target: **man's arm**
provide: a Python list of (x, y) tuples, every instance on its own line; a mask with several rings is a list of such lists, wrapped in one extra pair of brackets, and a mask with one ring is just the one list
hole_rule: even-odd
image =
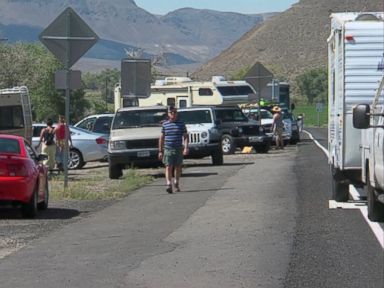
[(187, 131), (186, 130), (183, 134), (183, 147), (184, 145), (183, 155), (188, 155), (189, 151), (189, 139)]
[(158, 149), (159, 150), (158, 154), (158, 158), (161, 160), (163, 158), (164, 146), (164, 133), (161, 133), (159, 140)]

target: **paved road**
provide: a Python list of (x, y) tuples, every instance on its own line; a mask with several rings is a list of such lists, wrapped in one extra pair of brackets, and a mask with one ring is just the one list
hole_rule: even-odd
[(383, 287), (383, 251), (360, 215), (357, 211), (329, 210), (327, 206), (330, 193), (328, 166), (324, 155), (310, 140), (305, 140), (297, 146), (291, 146), (282, 151), (272, 151), (267, 155), (254, 154), (229, 156), (225, 158), (226, 165), (219, 167), (213, 167), (202, 162), (198, 165), (191, 164), (184, 170), (182, 192), (172, 195), (165, 193), (163, 179), (159, 179), (150, 185), (140, 189), (123, 200), (78, 222), (70, 224), (46, 236), (36, 240), (32, 244), (5, 258), (0, 260), (0, 278), (2, 287), (215, 287)]

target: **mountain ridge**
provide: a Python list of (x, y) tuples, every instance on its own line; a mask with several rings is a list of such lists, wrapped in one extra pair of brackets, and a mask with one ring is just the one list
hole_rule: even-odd
[(289, 9), (274, 17), (269, 18), (259, 25), (254, 27), (217, 56), (199, 67), (192, 75), (199, 79), (208, 79), (212, 75), (223, 75), (229, 77), (244, 68), (249, 68), (258, 61), (282, 80), (288, 80), (294, 82), (295, 77), (307, 70), (314, 68), (327, 66), (327, 39), (330, 33), (330, 12), (383, 11), (383, 0), (341, 0), (337, 1), (329, 0), (301, 0)]
[[(102, 39), (108, 41), (102, 44), (110, 43), (111, 45), (104, 48), (104, 52), (113, 50), (111, 46), (122, 45), (119, 52), (114, 54), (113, 59), (124, 58), (124, 49), (142, 48), (149, 54), (155, 55), (168, 53), (180, 56), (190, 63), (203, 63), (215, 56), (255, 25), (263, 21), (274, 13), (256, 14), (242, 14), (230, 12), (222, 12), (205, 9), (184, 8), (169, 12), (165, 15), (154, 15), (136, 5), (134, 0), (111, 0), (107, 2), (103, 0), (8, 0), (0, 2), (0, 36), (12, 39), (16, 37), (10, 33), (24, 29), (33, 33), (48, 26), (66, 7), (72, 7), (80, 16), (96, 33)], [(33, 37), (38, 37), (30, 33), (28, 40)], [(220, 26), (231, 28), (220, 29)]]

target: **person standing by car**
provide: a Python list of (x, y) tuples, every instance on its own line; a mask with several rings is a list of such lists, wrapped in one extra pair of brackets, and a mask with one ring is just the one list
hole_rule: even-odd
[(68, 140), (70, 144), (69, 147), (72, 147), (72, 141), (70, 132), (65, 120), (65, 116), (61, 115), (59, 117), (59, 123), (55, 128), (56, 137), (58, 149), (57, 166), (60, 171), (64, 171), (63, 161), (64, 163), (65, 143), (65, 138), (66, 132), (68, 135)]
[(53, 122), (51, 118), (47, 119), (47, 127), (41, 130), (39, 142), (35, 147), (36, 151), (42, 142), (43, 143), (42, 148), (42, 154), (44, 154), (48, 156), (48, 160), (44, 160), (43, 164), (47, 166), (50, 173), (53, 171), (55, 164), (56, 145), (55, 142), (55, 130), (52, 126)]
[(168, 120), (163, 122), (159, 143), (159, 153), (158, 158), (163, 161), (165, 168), (166, 184), (167, 186), (166, 191), (173, 194), (172, 181), (173, 172), (175, 175), (174, 183), (176, 191), (180, 191), (180, 181), (183, 159), (183, 155), (188, 155), (189, 151), (188, 144), (188, 135), (185, 123), (177, 119), (177, 109), (173, 106), (168, 107)]
[(297, 118), (298, 128), (299, 128), (299, 132), (302, 132), (304, 125), (304, 113), (300, 113)]
[(272, 130), (274, 134), (275, 138), (276, 145), (276, 149), (284, 149), (283, 136), (282, 136), (284, 128), (284, 124), (281, 113), (281, 108), (277, 106), (275, 106), (272, 108), (272, 112), (274, 113), (273, 117)]

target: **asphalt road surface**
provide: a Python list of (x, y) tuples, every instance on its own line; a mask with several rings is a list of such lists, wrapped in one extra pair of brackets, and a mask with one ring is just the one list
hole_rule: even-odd
[[(327, 209), (330, 192), (329, 169), (325, 155), (311, 140), (305, 139), (296, 146), (290, 146), (283, 150), (273, 150), (267, 154), (238, 154), (225, 157), (225, 166), (209, 166), (209, 160), (188, 162), (184, 170), (180, 192), (170, 195), (165, 192), (164, 179), (160, 178), (118, 202), (77, 221), (73, 221), (49, 233), (43, 233), (24, 247), (0, 260), (0, 287), (137, 287), (141, 288), (224, 287), (384, 287), (384, 262), (383, 249), (358, 210)], [(319, 128), (310, 132), (326, 145), (326, 133)], [(14, 219), (14, 224), (6, 228), (16, 227), (19, 222)]]

